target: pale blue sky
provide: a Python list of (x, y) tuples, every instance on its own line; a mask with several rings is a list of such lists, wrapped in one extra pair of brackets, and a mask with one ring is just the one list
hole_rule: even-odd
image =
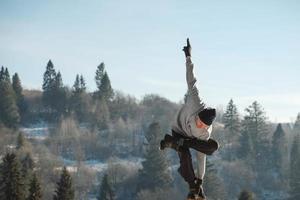
[(43, 74), (48, 60), (52, 59), (56, 69), (61, 71), (64, 83), (71, 86), (77, 73), (82, 74), (86, 78), (89, 91), (95, 90), (94, 75), (98, 63), (104, 61), (114, 88), (135, 96), (139, 99), (145, 94), (156, 93), (176, 102), (181, 100), (186, 90), (184, 56), (182, 50), (186, 37), (190, 37), (193, 50), (193, 59), (195, 66), (195, 73), (198, 79), (197, 85), (204, 100), (209, 106), (225, 106), (231, 97), (238, 106), (240, 113), (244, 114), (244, 108), (256, 100), (261, 103), (271, 121), (289, 122), (295, 118), (300, 109), (300, 57), (300, 4), (297, 0), (243, 1), (167, 0), (154, 0), (150, 1), (136, 0), (118, 0), (60, 1), (0, 0), (0, 65), (8, 67), (11, 73), (18, 72), (25, 88), (41, 88)]

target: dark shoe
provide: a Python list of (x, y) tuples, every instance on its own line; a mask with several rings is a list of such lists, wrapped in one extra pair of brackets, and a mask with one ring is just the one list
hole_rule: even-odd
[(202, 179), (196, 178), (195, 182), (197, 189), (197, 198), (195, 199), (200, 200), (205, 200), (206, 198), (205, 193), (204, 195), (204, 191), (202, 185), (203, 182)]
[(171, 148), (177, 151), (181, 151), (180, 150), (183, 144), (184, 139), (177, 139), (174, 137), (170, 135), (166, 134), (163, 140), (161, 140), (159, 149), (162, 150), (164, 150), (166, 148)]
[(189, 198), (190, 196), (190, 199), (194, 199), (196, 200), (198, 196), (199, 188), (202, 183), (202, 180), (197, 178), (195, 178), (194, 181), (188, 183), (189, 185), (189, 190), (190, 190), (188, 194), (188, 200)]
[(190, 191), (187, 196), (187, 200), (196, 200), (197, 196), (196, 192), (194, 191)]
[(163, 140), (161, 140), (160, 143), (159, 151), (160, 149), (161, 151), (165, 149), (166, 147), (165, 141)]
[(206, 198), (205, 193), (204, 195), (204, 191), (202, 185), (200, 185), (197, 196), (197, 200), (205, 200)]
[(202, 179), (196, 178), (195, 179), (193, 182), (189, 183), (190, 192), (194, 192), (195, 198), (197, 200), (205, 200), (206, 198), (203, 190), (202, 183)]

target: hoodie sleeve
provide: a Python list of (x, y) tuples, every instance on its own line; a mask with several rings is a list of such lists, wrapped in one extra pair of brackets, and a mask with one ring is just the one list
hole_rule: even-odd
[(198, 90), (195, 84), (197, 80), (196, 79), (194, 76), (194, 72), (193, 71), (194, 65), (192, 62), (190, 57), (187, 57), (186, 62), (186, 82), (187, 80), (188, 91), (186, 97), (186, 105), (191, 114), (199, 110), (203, 110), (205, 106), (205, 105), (200, 98)]

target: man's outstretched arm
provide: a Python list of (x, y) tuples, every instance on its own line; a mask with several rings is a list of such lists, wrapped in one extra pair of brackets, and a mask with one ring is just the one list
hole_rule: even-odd
[(190, 90), (194, 87), (197, 80), (196, 79), (194, 75), (194, 74), (193, 70), (194, 66), (191, 60), (191, 57), (186, 57), (186, 78), (188, 89), (189, 90)]
[(191, 46), (188, 38), (187, 41), (187, 46), (184, 46), (183, 50), (185, 54), (186, 58), (186, 79), (189, 91), (191, 89), (192, 89), (196, 82), (196, 78), (194, 76), (193, 70), (194, 66), (191, 60)]
[(186, 60), (186, 78), (188, 89), (187, 97), (186, 101), (189, 105), (190, 111), (192, 113), (202, 108), (203, 109), (205, 105), (204, 104), (199, 97), (198, 90), (196, 86), (195, 85), (196, 81), (197, 81), (194, 75), (194, 74), (193, 70), (194, 66), (191, 60), (191, 46), (188, 38), (187, 41), (187, 46), (184, 46), (183, 51), (185, 52)]

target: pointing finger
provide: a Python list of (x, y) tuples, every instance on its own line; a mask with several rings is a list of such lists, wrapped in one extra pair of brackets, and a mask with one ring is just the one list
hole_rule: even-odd
[(189, 38), (187, 38), (187, 46), (190, 46)]

